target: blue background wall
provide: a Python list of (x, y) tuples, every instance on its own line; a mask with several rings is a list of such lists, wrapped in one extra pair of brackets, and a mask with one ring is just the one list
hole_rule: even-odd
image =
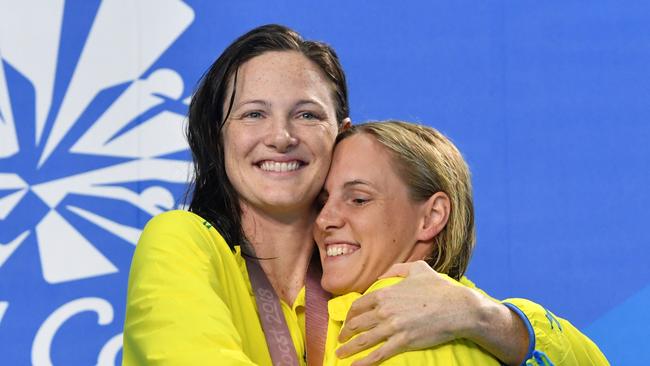
[(198, 78), (230, 41), (254, 26), (278, 22), (293, 27), (309, 38), (328, 41), (337, 51), (348, 74), (353, 120), (397, 118), (433, 125), (452, 138), (464, 153), (473, 173), (479, 242), (468, 273), (478, 285), (496, 297), (527, 297), (566, 317), (596, 341), (614, 365), (640, 365), (650, 319), (650, 237), (648, 233), (650, 168), (650, 5), (644, 1), (556, 1), (480, 2), (446, 1), (399, 4), (390, 1), (307, 4), (298, 1), (217, 3), (206, 1), (57, 1), (0, 3), (0, 311), (0, 364), (78, 365), (113, 364), (120, 354), (125, 289), (131, 255), (140, 229), (153, 214), (177, 207), (183, 194), (188, 156), (181, 133), (186, 104)]

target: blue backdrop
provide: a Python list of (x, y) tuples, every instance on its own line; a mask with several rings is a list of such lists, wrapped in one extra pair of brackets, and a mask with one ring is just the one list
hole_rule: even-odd
[(494, 297), (528, 297), (570, 320), (598, 343), (613, 365), (641, 365), (648, 335), (644, 322), (650, 321), (650, 236), (647, 232), (650, 177), (650, 4), (645, 1), (516, 1), (445, 1), (400, 4), (390, 1), (360, 2), (337, 1), (321, 3), (244, 1), (228, 3), (168, 0), (40, 1), (0, 2), (0, 268), (0, 364), (110, 365), (120, 359), (125, 292), (130, 260), (140, 230), (152, 215), (180, 206), (189, 159), (182, 133), (183, 116), (196, 81), (227, 44), (250, 28), (267, 23), (286, 23), (309, 38), (328, 41), (338, 52), (349, 79), (353, 120), (398, 118), (432, 125), (451, 137), (465, 154), (473, 173), (479, 241), (470, 268), (469, 276)]

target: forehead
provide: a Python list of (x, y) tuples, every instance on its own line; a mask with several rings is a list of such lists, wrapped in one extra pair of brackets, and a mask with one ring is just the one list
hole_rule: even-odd
[(335, 148), (331, 167), (326, 183), (326, 188), (338, 188), (347, 182), (355, 180), (362, 180), (367, 181), (377, 188), (402, 182), (396, 174), (394, 159), (390, 151), (379, 142), (372, 136), (365, 133), (353, 135), (341, 141)]
[(299, 52), (291, 51), (270, 51), (249, 60), (240, 66), (237, 79), (237, 94), (242, 97), (249, 96), (258, 96), (262, 94), (270, 96), (275, 96), (282, 92), (302, 93), (309, 96), (327, 99), (331, 103), (331, 83), (325, 76), (320, 67)]

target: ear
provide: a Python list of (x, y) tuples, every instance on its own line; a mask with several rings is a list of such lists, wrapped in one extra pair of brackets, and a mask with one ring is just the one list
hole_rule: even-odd
[(421, 241), (430, 241), (443, 230), (447, 223), (449, 218), (451, 206), (450, 200), (446, 193), (442, 192), (437, 192), (428, 199), (423, 205), (423, 214), (418, 234), (416, 238)]
[(340, 129), (340, 132), (342, 132), (348, 129), (352, 126), (352, 122), (350, 118), (351, 117), (346, 117), (343, 121), (342, 125)]

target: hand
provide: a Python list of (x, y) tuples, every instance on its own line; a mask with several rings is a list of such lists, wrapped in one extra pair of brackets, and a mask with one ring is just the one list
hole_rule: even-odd
[(355, 335), (361, 333), (358, 337), (339, 348), (337, 355), (343, 358), (368, 348), (386, 340), (384, 345), (365, 358), (355, 363), (356, 366), (369, 365), (378, 363), (398, 353), (406, 351), (425, 348), (445, 343), (451, 340), (464, 337), (466, 330), (470, 328), (470, 323), (475, 317), (473, 313), (476, 306), (476, 294), (472, 290), (454, 283), (448, 277), (438, 274), (424, 261), (393, 265), (381, 278), (399, 276), (407, 278), (399, 284), (376, 291), (364, 296), (353, 303), (339, 337), (340, 341), (345, 342)]
[[(383, 361), (394, 355), (405, 351), (428, 348), (461, 338), (467, 338), (482, 346), (499, 358), (513, 350), (489, 338), (496, 332), (504, 331), (501, 327), (491, 328), (493, 320), (502, 325), (505, 316), (508, 321), (512, 320), (510, 310), (476, 291), (464, 286), (444, 275), (436, 273), (424, 260), (410, 263), (396, 264), (379, 278), (399, 276), (407, 278), (398, 284), (365, 295), (354, 302), (348, 313), (345, 325), (339, 336), (340, 342), (346, 342), (358, 333), (358, 336), (342, 346), (336, 352), (338, 357), (344, 358), (385, 341), (383, 345), (364, 358), (355, 362), (354, 366), (372, 365)], [(526, 353), (528, 339), (524, 338), (523, 343), (514, 342), (514, 350), (524, 352), (515, 362), (520, 361)], [(505, 328), (506, 334), (511, 336), (510, 328)], [(504, 337), (505, 342), (510, 342), (508, 338)]]

